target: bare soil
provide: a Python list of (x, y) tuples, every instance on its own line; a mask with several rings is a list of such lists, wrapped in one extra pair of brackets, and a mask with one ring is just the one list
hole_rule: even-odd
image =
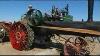
[[(44, 49), (38, 48), (33, 48), (32, 50), (24, 51), (20, 51), (15, 49), (11, 46), (10, 42), (6, 42), (4, 43), (0, 43), (0, 55), (60, 55), (60, 51), (56, 48), (50, 48), (52, 49), (48, 48)], [(90, 55), (100, 55), (100, 44), (97, 40), (96, 38), (94, 42), (88, 42), (90, 49), (91, 53), (90, 51)], [(59, 42), (63, 44), (64, 44), (65, 40), (64, 40), (60, 38), (60, 40), (56, 35), (56, 40), (57, 40), (59, 41), (55, 41), (53, 38), (52, 41), (56, 43), (57, 42)], [(68, 36), (70, 35), (66, 36), (68, 35), (63, 36), (65, 35), (62, 36), (67, 38), (70, 37), (75, 37), (73, 36)], [(93, 40), (90, 38), (91, 37), (87, 38), (87, 41)], [(53, 46), (54, 46), (54, 45), (53, 44)]]
[(55, 49), (56, 48), (51, 49), (47, 49), (33, 48), (32, 50), (24, 51), (20, 51), (15, 49), (11, 46), (10, 42), (5, 42), (7, 43), (2, 43), (4, 44), (0, 43), (0, 55), (60, 55), (60, 52)]

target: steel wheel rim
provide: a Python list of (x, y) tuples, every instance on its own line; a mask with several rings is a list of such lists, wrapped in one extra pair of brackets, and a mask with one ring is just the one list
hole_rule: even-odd
[(18, 50), (22, 50), (27, 49), (26, 43), (27, 39), (27, 31), (23, 24), (22, 24), (19, 22), (18, 22), (14, 24), (13, 25), (11, 29), (12, 29), (10, 32), (10, 41), (13, 47), (14, 48)]

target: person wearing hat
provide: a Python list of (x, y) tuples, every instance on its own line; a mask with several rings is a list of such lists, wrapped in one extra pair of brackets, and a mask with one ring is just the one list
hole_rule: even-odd
[(29, 4), (28, 9), (27, 15), (31, 15), (32, 14), (34, 9), (33, 9), (31, 4), (30, 6)]

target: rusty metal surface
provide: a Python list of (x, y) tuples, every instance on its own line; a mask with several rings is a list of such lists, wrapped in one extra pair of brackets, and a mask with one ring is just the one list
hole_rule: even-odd
[(72, 28), (85, 29), (91, 30), (100, 31), (100, 21), (96, 21), (91, 23), (85, 22), (75, 21), (71, 22), (67, 22), (55, 21), (49, 22), (51, 21), (46, 21), (45, 20), (44, 25), (48, 26), (61, 27), (68, 28)]
[(12, 23), (0, 22), (0, 28), (2, 28), (6, 30), (8, 32), (9, 32), (12, 25)]
[(56, 30), (64, 31), (67, 32), (68, 31), (72, 32), (77, 33), (77, 32), (85, 34), (83, 33), (87, 33), (86, 34), (96, 35), (100, 36), (100, 32), (98, 31), (90, 30), (86, 29), (82, 29), (72, 28), (66, 28), (60, 27), (48, 26), (37, 26), (37, 27), (49, 29)]
[(4, 22), (0, 22), (0, 43), (6, 42), (9, 41), (9, 34), (8, 34), (12, 25), (11, 23)]
[[(86, 42), (87, 41), (79, 37), (78, 37), (74, 39), (72, 38), (73, 39), (69, 38), (68, 41), (67, 39), (64, 45), (64, 55), (89, 55), (90, 53), (90, 51), (85, 49), (87, 48), (85, 47), (89, 44)], [(84, 47), (86, 48), (83, 48)]]

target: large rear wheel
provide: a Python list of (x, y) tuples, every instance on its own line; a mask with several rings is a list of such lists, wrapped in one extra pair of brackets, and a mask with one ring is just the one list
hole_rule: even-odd
[(29, 25), (25, 24), (20, 23), (22, 22), (17, 22), (15, 23), (14, 23), (11, 29), (12, 29), (9, 33), (10, 37), (10, 41), (12, 45), (12, 47), (18, 50), (27, 50), (31, 49), (33, 43), (34, 37), (34, 30), (33, 32)]

